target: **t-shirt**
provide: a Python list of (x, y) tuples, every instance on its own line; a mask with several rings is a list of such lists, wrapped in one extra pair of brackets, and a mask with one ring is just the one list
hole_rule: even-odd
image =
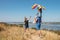
[(28, 21), (30, 20), (23, 21), (25, 22), (25, 25), (28, 25)]

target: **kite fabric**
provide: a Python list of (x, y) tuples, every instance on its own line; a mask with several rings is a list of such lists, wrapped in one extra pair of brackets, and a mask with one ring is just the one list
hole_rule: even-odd
[(32, 7), (32, 9), (35, 9), (37, 6), (38, 9), (42, 9), (45, 10), (46, 8), (45, 7), (38, 4), (34, 4)]
[(39, 5), (36, 4), (35, 3), (32, 7), (32, 9), (34, 9)]

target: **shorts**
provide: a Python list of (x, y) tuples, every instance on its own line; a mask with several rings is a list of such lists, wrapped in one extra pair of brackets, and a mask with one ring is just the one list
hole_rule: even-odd
[(36, 29), (39, 30), (40, 30), (41, 24), (42, 23), (36, 23)]
[(25, 25), (25, 29), (29, 28), (29, 26), (27, 25)]

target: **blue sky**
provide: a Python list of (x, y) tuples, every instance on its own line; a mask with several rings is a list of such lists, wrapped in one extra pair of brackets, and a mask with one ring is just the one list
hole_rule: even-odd
[(42, 21), (45, 22), (60, 22), (60, 0), (0, 0), (0, 22), (23, 22), (24, 20), (24, 16), (28, 17), (29, 19), (29, 16), (32, 16), (31, 21), (33, 21), (33, 19), (36, 13), (38, 12), (37, 9), (32, 10), (32, 8), (31, 8), (34, 3), (36, 3), (46, 7), (46, 10), (43, 10), (43, 14)]

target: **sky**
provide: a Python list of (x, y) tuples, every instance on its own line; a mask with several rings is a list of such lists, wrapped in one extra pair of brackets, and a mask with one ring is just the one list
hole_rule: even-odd
[(60, 0), (0, 0), (0, 22), (24, 22), (24, 17), (26, 16), (28, 19), (31, 15), (32, 18), (31, 19), (32, 22), (34, 17), (38, 11), (37, 12), (37, 8), (33, 10), (32, 9), (32, 5), (36, 3), (41, 5), (45, 7), (46, 9), (47, 10), (43, 10), (42, 17), (42, 21), (45, 22), (60, 22)]

